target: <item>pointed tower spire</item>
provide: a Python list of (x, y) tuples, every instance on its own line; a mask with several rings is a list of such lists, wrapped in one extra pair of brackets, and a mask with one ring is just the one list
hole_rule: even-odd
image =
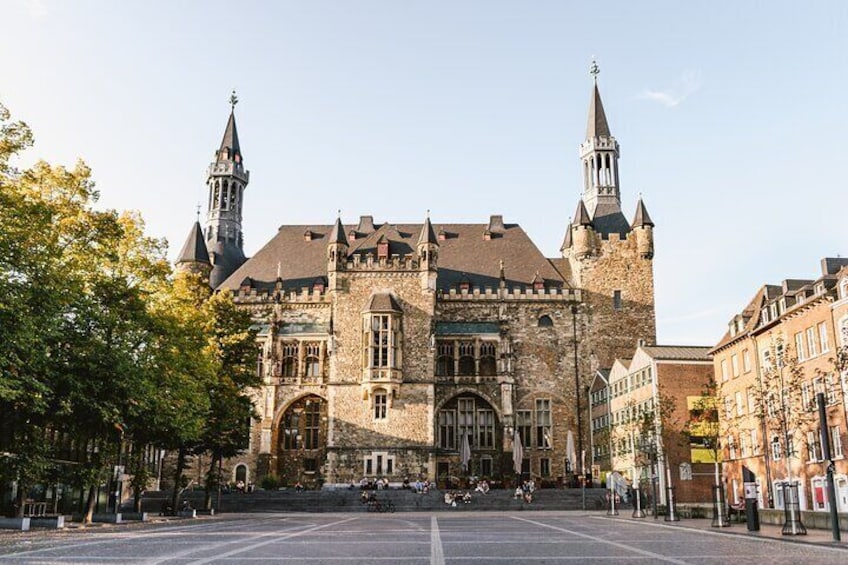
[(436, 236), (429, 217), (429, 210), (428, 210), (426, 219), (419, 236), (418, 245), (425, 244), (434, 244), (438, 246), (438, 240)]
[(583, 164), (583, 172), (584, 180), (583, 195), (590, 217), (594, 218), (599, 215), (620, 214), (620, 195), (618, 177), (618, 168), (619, 146), (611, 133), (599, 91), (598, 81), (599, 67), (594, 59), (590, 69), (593, 80), (592, 92), (590, 100), (586, 140), (580, 147), (579, 153)]
[(176, 262), (178, 269), (185, 270), (192, 272), (199, 272), (207, 277), (212, 267), (200, 224), (196, 221), (192, 227)]
[(637, 204), (635, 216), (631, 224), (632, 228), (647, 226), (654, 226), (654, 224), (650, 217), (641, 197), (640, 197)]
[(429, 218), (429, 210), (427, 210), (427, 216), (420, 232), (417, 244), (417, 251), (422, 290), (435, 291), (438, 266), (439, 242)]
[(243, 249), (242, 214), (244, 192), (249, 182), (249, 172), (245, 170), (234, 115), (234, 108), (238, 101), (234, 90), (229, 100), (231, 110), (219, 149), (215, 152), (214, 159), (207, 170), (208, 208), (206, 224), (206, 244), (213, 266), (209, 283), (216, 288), (245, 261)]
[[(344, 268), (346, 263), (349, 245), (341, 219), (339, 211), (336, 221), (329, 235), (328, 247), (327, 248), (328, 272), (333, 273)], [(335, 289), (335, 277), (331, 281), (331, 287)]]
[(340, 216), (338, 216), (336, 221), (331, 231), (329, 238), (329, 244), (340, 244), (346, 247), (349, 245), (347, 238), (344, 232), (344, 228), (341, 221)]
[(591, 226), (592, 222), (585, 204), (584, 204), (583, 200), (579, 200), (572, 224), (572, 226)]

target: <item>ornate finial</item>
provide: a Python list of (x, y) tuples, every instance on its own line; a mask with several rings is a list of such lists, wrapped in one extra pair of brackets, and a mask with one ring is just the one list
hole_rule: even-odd
[(341, 214), (341, 210), (339, 209), (337, 209), (337, 218), (341, 219), (340, 218)]
[(239, 102), (238, 98), (237, 98), (235, 89), (234, 88), (229, 99), (229, 101), (231, 105), (231, 110), (234, 110), (235, 105)]
[(198, 201), (198, 203), (196, 207), (196, 218), (198, 222), (199, 222), (201, 210), (201, 205)]
[(427, 209), (426, 212), (426, 218), (429, 219), (430, 217), (430, 209)]
[(600, 74), (600, 70), (598, 65), (595, 59), (594, 54), (592, 58), (592, 63), (591, 63), (589, 72), (593, 77), (594, 80), (597, 84), (598, 76), (599, 72)]

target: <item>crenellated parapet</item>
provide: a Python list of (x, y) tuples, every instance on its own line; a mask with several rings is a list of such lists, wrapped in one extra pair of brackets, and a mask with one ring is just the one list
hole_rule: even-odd
[(523, 302), (535, 301), (579, 302), (583, 299), (581, 289), (569, 288), (544, 288), (538, 289), (526, 287), (496, 288), (487, 287), (483, 289), (476, 288), (468, 289), (451, 289), (447, 292), (441, 291), (436, 298), (441, 301), (519, 301)]

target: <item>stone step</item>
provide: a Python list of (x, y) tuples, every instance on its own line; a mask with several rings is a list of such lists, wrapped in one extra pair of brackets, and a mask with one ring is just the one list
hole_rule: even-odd
[[(528, 504), (521, 500), (514, 499), (512, 490), (490, 490), (488, 494), (472, 493), (472, 501), (469, 505), (458, 501), (456, 508), (444, 503), (444, 491), (435, 490), (426, 495), (404, 490), (373, 491), (379, 500), (390, 500), (398, 511), (441, 511), (474, 510), (513, 511), (525, 509), (542, 510), (579, 510), (583, 508), (584, 492), (580, 489), (542, 489), (535, 492), (533, 502)], [(279, 491), (268, 491), (258, 490), (251, 493), (222, 493), (220, 512), (366, 512), (368, 507), (361, 502), (359, 489), (351, 490), (296, 491), (288, 489)], [(170, 499), (168, 493), (146, 493), (143, 503), (143, 511), (159, 514), (163, 502)], [(585, 489), (585, 509), (599, 510), (604, 508), (605, 491), (601, 489)], [(188, 500), (193, 508), (202, 508), (204, 497), (202, 490), (183, 494), (182, 500)], [(212, 497), (214, 507), (217, 500), (217, 492)]]

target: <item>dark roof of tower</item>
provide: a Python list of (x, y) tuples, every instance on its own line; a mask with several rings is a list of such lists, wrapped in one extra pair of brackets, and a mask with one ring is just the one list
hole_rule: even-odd
[(427, 217), (420, 233), (418, 240), (418, 244), (434, 244), (438, 245), (438, 240), (436, 236), (431, 223), (429, 217)]
[(610, 137), (611, 135), (609, 127), (601, 99), (597, 83), (594, 83), (593, 90), (589, 111), (587, 131), (586, 138), (590, 139), (602, 136)]
[(337, 218), (329, 237), (328, 245), (334, 243), (340, 244), (348, 246), (348, 241), (346, 237), (344, 227), (341, 222), (340, 218)]
[(639, 198), (637, 205), (636, 211), (631, 227), (635, 228), (643, 226), (655, 226), (651, 219), (645, 206), (642, 198)]
[(589, 215), (588, 211), (583, 200), (581, 198), (578, 202), (577, 209), (575, 213), (574, 219), (572, 223), (573, 226), (583, 226), (592, 225), (592, 220)]
[[(503, 233), (498, 237), (485, 240), (482, 235), (488, 224), (473, 224), (440, 224), (436, 232), (444, 232), (444, 239), (438, 242), (440, 247), (437, 284), (439, 289), (445, 291), (456, 287), (461, 279), (466, 279), (475, 287), (497, 289), (500, 282), (500, 261), (504, 260), (504, 275), (507, 286), (530, 286), (537, 271), (549, 287), (568, 286), (562, 275), (540, 251), (521, 227), (515, 224), (505, 224)], [(237, 289), (245, 278), (250, 277), (256, 288), (273, 288), (279, 267), (285, 288), (297, 289), (310, 285), (316, 277), (327, 276), (326, 246), (333, 225), (286, 225), (280, 227), (277, 233), (267, 244), (216, 287)], [(389, 255), (397, 255), (402, 261), (405, 256), (414, 254), (424, 224), (385, 224), (366, 236), (350, 242), (349, 257), (360, 254), (363, 262), (368, 253), (377, 258), (377, 243), (381, 238), (389, 243)], [(313, 233), (309, 241), (302, 236), (307, 229)], [(357, 226), (345, 226), (344, 232), (348, 232)]]
[(219, 153), (225, 150), (229, 150), (230, 159), (235, 160), (235, 156), (238, 155), (243, 161), (243, 157), (241, 154), (240, 147), (234, 113), (231, 111), (224, 134), (219, 151)]
[(571, 247), (573, 242), (572, 233), (572, 226), (570, 222), (567, 227), (563, 242), (559, 250), (563, 250)]
[(199, 263), (210, 264), (210, 259), (207, 250), (200, 224), (196, 221), (191, 229), (177, 260), (177, 264), (187, 262), (195, 262)]
[[(213, 258), (212, 262), (213, 266), (210, 276), (210, 286), (216, 288), (229, 278), (240, 267), (245, 263), (246, 259), (242, 250), (233, 243), (220, 241), (215, 244), (211, 251)], [(245, 277), (243, 275), (235, 284), (234, 288), (238, 288), (239, 284)]]
[(630, 225), (627, 221), (621, 210), (619, 203), (615, 200), (607, 199), (600, 199), (595, 209), (591, 222), (597, 232), (604, 239), (608, 239), (610, 234), (616, 233), (623, 238), (631, 231)]

